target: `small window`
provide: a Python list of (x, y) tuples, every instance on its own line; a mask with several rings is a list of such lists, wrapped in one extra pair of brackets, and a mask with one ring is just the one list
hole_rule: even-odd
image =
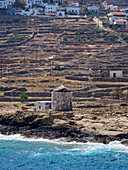
[(41, 105), (39, 105), (39, 110), (41, 110)]

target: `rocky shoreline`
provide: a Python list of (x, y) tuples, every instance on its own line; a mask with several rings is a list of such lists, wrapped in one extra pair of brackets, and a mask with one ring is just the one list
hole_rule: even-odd
[[(92, 142), (108, 144), (111, 141), (117, 140), (122, 142), (124, 144), (128, 145), (128, 114), (122, 115), (120, 112), (121, 116), (121, 118), (119, 114), (119, 113), (110, 117), (103, 117), (103, 115), (98, 115), (98, 117), (95, 113), (90, 115), (84, 113), (84, 109), (80, 112), (76, 111), (64, 112), (55, 112), (51, 114), (51, 112), (47, 112), (41, 113), (36, 112), (18, 111), (14, 114), (0, 114), (0, 133), (5, 135), (20, 134), (28, 138), (36, 138), (55, 139), (64, 138), (68, 142), (72, 141), (83, 142), (85, 143), (89, 141)], [(97, 129), (99, 128), (100, 130)]]

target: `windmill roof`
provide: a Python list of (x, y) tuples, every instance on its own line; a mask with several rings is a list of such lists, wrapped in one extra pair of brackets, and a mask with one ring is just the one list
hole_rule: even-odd
[(55, 89), (54, 92), (70, 92), (70, 90), (66, 87), (63, 85), (61, 85), (61, 86)]

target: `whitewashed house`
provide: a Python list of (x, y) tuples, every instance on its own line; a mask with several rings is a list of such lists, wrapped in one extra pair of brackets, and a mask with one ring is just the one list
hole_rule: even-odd
[(105, 0), (102, 4), (105, 10), (109, 10), (114, 11), (118, 9), (118, 6), (115, 6), (111, 4), (112, 5), (108, 5), (106, 1)]
[(110, 79), (111, 78), (119, 78), (123, 77), (123, 71), (119, 70), (113, 70), (109, 72)]
[(105, 0), (102, 4), (105, 10), (109, 9), (108, 8), (108, 5), (106, 1)]
[(19, 15), (28, 16), (36, 16), (40, 14), (38, 7), (37, 9), (35, 8), (31, 8), (33, 9), (23, 10), (16, 10), (15, 15)]
[(45, 15), (47, 15), (51, 13), (56, 13), (57, 11), (58, 6), (59, 8), (58, 3), (54, 3), (56, 4), (46, 4), (45, 7)]
[(0, 0), (0, 8), (2, 9), (6, 9), (7, 7), (7, 2), (4, 0)]
[(89, 6), (88, 8), (89, 12), (93, 13), (91, 12), (95, 13), (98, 13), (99, 9), (99, 7), (95, 6)]
[(57, 8), (57, 11), (56, 16), (59, 17), (65, 17), (65, 8)]
[(120, 12), (124, 12), (126, 14), (126, 18), (128, 21), (128, 8), (124, 9), (120, 9)]
[(66, 6), (66, 10), (67, 14), (74, 14), (79, 15), (80, 13), (79, 3), (71, 3), (73, 4), (68, 4), (70, 5)]
[(41, 0), (26, 0), (26, 6), (24, 7), (28, 8), (32, 8), (32, 5), (36, 5), (43, 6), (43, 1)]
[(51, 101), (37, 101), (36, 104), (36, 111), (40, 111), (47, 110), (51, 109)]
[(116, 20), (115, 19), (114, 24), (121, 26), (122, 28), (126, 28), (127, 30), (128, 26), (128, 21), (127, 20), (123, 20), (119, 19), (121, 20)]
[(7, 5), (13, 6), (12, 5), (17, 1), (15, 0), (6, 0)]
[(126, 14), (123, 12), (110, 12), (108, 15), (110, 24), (113, 25), (115, 20), (125, 20), (126, 18)]
[(124, 12), (124, 13), (128, 14), (128, 8), (123, 8), (125, 9), (120, 9), (120, 12)]
[(111, 11), (115, 11), (119, 8), (117, 6), (109, 5), (108, 4), (107, 9)]
[(25, 11), (21, 9), (19, 9), (15, 11), (15, 15), (24, 15), (24, 13)]

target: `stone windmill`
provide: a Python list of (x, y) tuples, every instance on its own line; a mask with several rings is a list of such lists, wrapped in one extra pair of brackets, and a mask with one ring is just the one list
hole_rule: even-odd
[(55, 111), (68, 111), (72, 110), (72, 93), (69, 89), (62, 85), (56, 89), (52, 92), (52, 110)]

